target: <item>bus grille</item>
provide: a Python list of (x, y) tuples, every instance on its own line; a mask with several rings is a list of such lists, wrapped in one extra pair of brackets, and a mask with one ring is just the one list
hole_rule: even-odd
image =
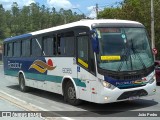
[(139, 87), (145, 86), (147, 84), (140, 84), (138, 85), (125, 86), (120, 87), (122, 86), (118, 86), (119, 89), (126, 89)]
[(143, 89), (140, 90), (130, 91), (125, 92), (119, 96), (117, 100), (121, 100), (130, 98), (131, 97), (136, 97), (139, 96), (137, 97), (144, 96), (148, 95), (147, 91), (146, 91)]
[(125, 80), (136, 79), (140, 79), (142, 77), (139, 75), (133, 75), (131, 76), (124, 76), (123, 80), (124, 79)]
[(109, 77), (119, 80), (135, 80), (143, 78), (142, 77), (142, 75), (127, 75), (121, 76), (113, 75), (109, 75)]

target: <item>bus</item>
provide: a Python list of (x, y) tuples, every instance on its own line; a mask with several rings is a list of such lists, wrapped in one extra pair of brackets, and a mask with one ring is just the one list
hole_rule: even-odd
[(139, 99), (139, 98), (155, 94), (156, 90), (156, 84), (154, 66), (154, 59), (150, 45), (150, 41), (144, 25), (135, 21), (110, 19), (101, 19), (97, 20), (83, 20), (58, 26), (21, 35), (5, 39), (4, 42), (4, 53), (3, 57), (4, 67), (4, 73), (6, 77), (10, 77), (12, 80), (16, 79), (21, 91), (25, 92), (31, 87), (63, 95), (65, 101), (73, 105), (77, 105), (81, 103), (81, 101), (87, 101), (101, 104), (129, 100)]

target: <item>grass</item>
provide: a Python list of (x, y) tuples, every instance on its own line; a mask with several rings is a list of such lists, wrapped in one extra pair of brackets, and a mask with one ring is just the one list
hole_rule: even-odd
[(2, 63), (4, 62), (0, 61), (0, 65), (4, 64)]

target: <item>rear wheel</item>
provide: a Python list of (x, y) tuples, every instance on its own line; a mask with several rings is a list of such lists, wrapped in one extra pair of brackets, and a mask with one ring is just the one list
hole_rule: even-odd
[(19, 86), (21, 91), (23, 92), (27, 92), (28, 91), (28, 87), (25, 85), (25, 80), (23, 74), (20, 74), (19, 77)]
[(76, 93), (75, 88), (72, 82), (70, 81), (68, 81), (65, 88), (64, 94), (65, 102), (66, 100), (69, 104), (74, 105), (79, 105), (82, 101), (78, 99), (76, 99)]

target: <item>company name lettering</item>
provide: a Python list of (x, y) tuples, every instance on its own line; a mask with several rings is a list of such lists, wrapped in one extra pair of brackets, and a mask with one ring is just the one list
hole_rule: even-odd
[(135, 80), (137, 81), (132, 81), (120, 82), (116, 82), (116, 85), (120, 85), (131, 84), (141, 84), (147, 82), (143, 80)]
[(12, 68), (21, 69), (22, 65), (22, 63), (15, 63), (17, 62), (11, 63), (9, 60), (8, 62), (8, 68)]

